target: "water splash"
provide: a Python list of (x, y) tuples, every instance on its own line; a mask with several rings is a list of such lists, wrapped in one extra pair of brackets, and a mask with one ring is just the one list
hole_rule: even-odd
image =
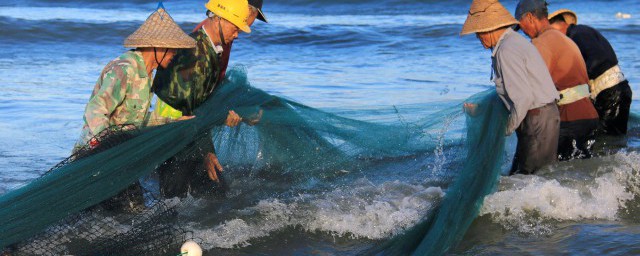
[(640, 195), (640, 175), (638, 171), (640, 164), (640, 153), (619, 153), (609, 157), (586, 160), (562, 163), (552, 169), (550, 173), (544, 173), (539, 176), (525, 176), (519, 175), (501, 178), (500, 191), (487, 197), (479, 215), (490, 215), (493, 221), (500, 224), (509, 229), (514, 229), (520, 232), (530, 234), (547, 234), (552, 232), (554, 221), (607, 220), (615, 221), (620, 219), (620, 214), (636, 196)]

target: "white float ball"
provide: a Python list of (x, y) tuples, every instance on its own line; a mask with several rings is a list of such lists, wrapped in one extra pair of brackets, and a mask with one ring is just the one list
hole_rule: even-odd
[(193, 256), (202, 256), (202, 250), (201, 248), (196, 242), (192, 241), (186, 241), (182, 246), (180, 250), (184, 255)]

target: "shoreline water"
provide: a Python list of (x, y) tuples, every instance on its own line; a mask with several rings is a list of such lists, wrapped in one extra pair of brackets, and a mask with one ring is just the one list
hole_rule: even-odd
[[(407, 120), (419, 120), (437, 109), (462, 100), (475, 93), (491, 88), (488, 50), (483, 50), (475, 38), (458, 36), (469, 3), (462, 1), (447, 2), (421, 1), (400, 4), (396, 1), (383, 1), (374, 5), (363, 1), (332, 2), (321, 4), (305, 1), (264, 3), (271, 24), (258, 23), (251, 35), (242, 35), (234, 45), (231, 64), (247, 66), (252, 84), (267, 91), (311, 106), (358, 119), (381, 122), (397, 122), (394, 105)], [(29, 182), (67, 156), (80, 131), (84, 106), (100, 71), (107, 62), (125, 50), (120, 42), (156, 5), (141, 1), (125, 4), (100, 1), (90, 4), (83, 1), (7, 1), (0, 4), (0, 28), (5, 36), (0, 39), (0, 47), (7, 50), (0, 58), (0, 146), (0, 194)], [(582, 205), (589, 197), (568, 197), (576, 191), (594, 196), (591, 206), (607, 205), (608, 209), (595, 209), (591, 215), (557, 219), (559, 206), (553, 207), (534, 223), (518, 223), (538, 231), (529, 233), (496, 224), (501, 219), (484, 215), (476, 221), (454, 254), (571, 253), (638, 253), (640, 249), (634, 243), (640, 236), (638, 219), (623, 217), (639, 205), (634, 199), (626, 209), (615, 202), (629, 195), (617, 190), (627, 186), (608, 176), (632, 169), (608, 169), (609, 164), (636, 160), (637, 147), (613, 156), (591, 160), (591, 167), (576, 163), (563, 164), (543, 176), (547, 181), (521, 181), (524, 193), (512, 200), (524, 200), (527, 194), (562, 191), (569, 200), (566, 205)], [(230, 249), (219, 249), (229, 244), (213, 242), (213, 251), (226, 254), (281, 253), (306, 253), (353, 254), (381, 241), (379, 236), (372, 236), (373, 240), (355, 234), (365, 234), (367, 229), (356, 226), (329, 228), (302, 228), (298, 225), (283, 225), (262, 236), (241, 240)], [(629, 1), (566, 1), (555, 3), (550, 9), (568, 7), (578, 11), (581, 22), (599, 28), (616, 49), (622, 68), (634, 91), (640, 90), (640, 53), (634, 43), (640, 39), (640, 2)], [(204, 17), (200, 4), (183, 1), (164, 3), (184, 29), (188, 30)], [(594, 177), (605, 181), (619, 194), (595, 196), (591, 192), (603, 191), (596, 183), (585, 181), (584, 185), (566, 185), (561, 182), (561, 172), (597, 173)], [(399, 180), (398, 188), (421, 185), (420, 176), (400, 175), (374, 181), (374, 190)], [(224, 217), (211, 220), (214, 228), (221, 228), (225, 222), (233, 222), (228, 231), (230, 237), (248, 231), (221, 207), (217, 209)], [(366, 213), (348, 210), (333, 215), (362, 217)], [(524, 206), (503, 202), (497, 208), (529, 209)], [(621, 11), (631, 13), (631, 19), (616, 19), (615, 14)], [(635, 113), (640, 113), (637, 93), (631, 106)], [(507, 10), (514, 11), (515, 1), (506, 1)], [(630, 137), (631, 144), (638, 144), (638, 133)], [(317, 200), (301, 201), (319, 208)], [(546, 201), (542, 198), (532, 203), (542, 207)], [(288, 241), (285, 246), (275, 247), (281, 239)], [(265, 200), (266, 205), (281, 205), (275, 201)], [(514, 195), (516, 188), (500, 190)], [(343, 196), (354, 196), (346, 189)], [(360, 184), (357, 188), (368, 188), (372, 186)], [(429, 185), (417, 191), (425, 193)], [(247, 203), (256, 207), (261, 202)], [(596, 244), (583, 248), (586, 243)]]

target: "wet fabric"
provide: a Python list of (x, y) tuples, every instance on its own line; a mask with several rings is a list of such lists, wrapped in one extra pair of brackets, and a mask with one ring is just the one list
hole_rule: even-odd
[[(560, 32), (552, 28), (548, 28), (532, 40), (546, 64), (557, 90), (560, 91), (580, 85), (587, 84), (589, 80), (588, 77), (585, 64), (579, 49), (574, 42)], [(589, 98), (587, 97), (570, 104), (559, 106), (559, 107), (562, 122), (589, 119), (597, 119), (598, 115)]]
[(558, 108), (554, 102), (546, 106), (530, 111), (524, 121), (516, 131), (518, 140), (510, 174), (533, 174), (543, 167), (557, 161), (557, 150), (559, 138), (560, 120)]
[[(570, 25), (567, 29), (567, 36), (573, 40), (578, 46), (585, 61), (589, 77), (592, 80), (597, 78), (614, 66), (618, 65), (618, 60), (613, 48), (607, 39), (598, 31), (590, 26), (582, 25)], [(627, 80), (610, 88), (603, 90), (595, 97), (594, 104), (600, 119), (600, 133), (611, 135), (621, 135), (626, 134), (630, 106), (632, 99), (632, 91)]]
[(630, 111), (630, 107), (632, 100), (632, 91), (627, 80), (615, 86), (604, 90), (599, 94), (594, 102), (594, 105), (600, 117), (599, 133), (602, 133), (610, 135), (623, 135), (627, 133), (628, 122)]
[(561, 122), (560, 127), (560, 136), (558, 144), (558, 150), (559, 160), (583, 159), (592, 157), (592, 148), (595, 138), (596, 131), (599, 123), (597, 119), (590, 120), (581, 120), (569, 122)]
[(182, 151), (162, 164), (158, 169), (160, 191), (163, 197), (167, 198), (178, 197), (183, 198), (189, 195), (196, 197), (200, 197), (224, 192), (219, 184), (211, 180), (207, 174), (204, 158), (209, 152), (215, 152), (211, 133), (206, 133), (187, 146), (187, 150)]

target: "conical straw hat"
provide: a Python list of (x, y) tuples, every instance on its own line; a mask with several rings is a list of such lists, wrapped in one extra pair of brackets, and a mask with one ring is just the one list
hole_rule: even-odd
[(128, 48), (148, 47), (169, 48), (195, 48), (196, 43), (194, 39), (187, 35), (175, 22), (161, 5), (157, 10), (148, 17), (144, 24), (124, 40), (124, 46)]
[(460, 35), (482, 32), (487, 32), (495, 30), (499, 28), (511, 25), (518, 24), (518, 22), (507, 10), (507, 9), (496, 0), (474, 0), (471, 5), (467, 18), (464, 24)]
[(548, 19), (550, 20), (555, 17), (561, 14), (567, 24), (577, 24), (577, 17), (576, 13), (568, 9), (560, 9), (556, 11), (550, 14), (549, 13)]

